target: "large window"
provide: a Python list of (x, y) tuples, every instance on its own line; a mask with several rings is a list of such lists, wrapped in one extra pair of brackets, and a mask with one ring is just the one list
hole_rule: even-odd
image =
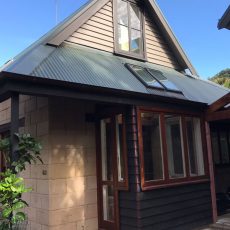
[(159, 112), (149, 109), (140, 109), (138, 113), (139, 113), (138, 125), (140, 134), (139, 142), (141, 163), (141, 180), (143, 189), (150, 189), (155, 187), (172, 185), (175, 184), (186, 183), (203, 180), (207, 180), (207, 165), (204, 164), (204, 155), (205, 149), (203, 144), (202, 146), (203, 134), (201, 120), (198, 115), (189, 115), (158, 111)]
[(116, 0), (116, 13), (117, 17), (116, 38), (117, 36), (115, 48), (116, 46), (116, 52), (138, 57), (144, 57), (143, 32), (143, 17), (139, 7), (135, 4), (132, 3), (127, 0)]

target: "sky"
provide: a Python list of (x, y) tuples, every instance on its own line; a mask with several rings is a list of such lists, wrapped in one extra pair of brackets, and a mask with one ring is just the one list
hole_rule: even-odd
[[(230, 31), (225, 29), (221, 30), (217, 30), (217, 23), (227, 8), (230, 3), (230, 0), (156, 0), (171, 27), (179, 41), (192, 63), (195, 67), (202, 78), (207, 78), (213, 76), (220, 71), (226, 68), (230, 68)], [(38, 39), (56, 25), (56, 13), (55, 2), (58, 2), (58, 23), (72, 13), (88, 0), (0, 0), (0, 6), (1, 10), (0, 17), (0, 67)]]

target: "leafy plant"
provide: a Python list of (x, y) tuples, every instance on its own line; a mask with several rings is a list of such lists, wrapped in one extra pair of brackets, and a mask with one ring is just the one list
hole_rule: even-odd
[(32, 190), (24, 186), (24, 182), (23, 178), (19, 177), (18, 174), (19, 173), (26, 169), (26, 165), (34, 163), (35, 164), (39, 161), (43, 163), (40, 156), (40, 152), (42, 148), (40, 143), (33, 138), (30, 134), (14, 134), (18, 140), (18, 149), (13, 153), (17, 156), (16, 160), (12, 161), (10, 155), (11, 144), (8, 138), (0, 140), (0, 151), (3, 155), (6, 162), (7, 168), (5, 172), (0, 174), (0, 203), (2, 204), (1, 211), (2, 215), (0, 223), (0, 230), (4, 230), (13, 229), (14, 225), (19, 223), (25, 221), (26, 217), (25, 213), (21, 210), (28, 205), (22, 198), (22, 194), (23, 194)]
[(13, 225), (26, 219), (26, 217), (25, 213), (20, 210), (29, 205), (21, 198), (22, 194), (31, 191), (31, 189), (25, 187), (23, 182), (23, 178), (17, 176), (12, 170), (8, 169), (5, 171), (7, 172), (1, 173), (2, 180), (1, 178), (0, 185), (0, 202), (2, 205), (2, 222), (0, 226), (0, 230), (12, 229)]
[(225, 87), (230, 88), (230, 70), (229, 68), (221, 71), (213, 77), (209, 78), (209, 80), (210, 80)]

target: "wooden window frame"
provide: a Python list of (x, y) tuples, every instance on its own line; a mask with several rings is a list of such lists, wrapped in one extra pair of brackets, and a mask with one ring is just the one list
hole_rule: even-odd
[[(157, 108), (141, 107), (137, 107), (137, 114), (138, 136), (139, 148), (141, 179), (141, 186), (143, 191), (166, 187), (175, 186), (186, 184), (201, 183), (209, 181), (209, 170), (208, 166), (207, 145), (205, 137), (205, 122), (204, 115), (201, 113), (192, 112), (184, 110), (184, 111), (175, 109), (171, 110), (172, 109), (166, 109), (155, 107)], [(141, 114), (143, 112), (150, 112), (154, 113), (159, 114), (160, 118), (160, 130), (162, 143), (163, 171), (164, 179), (153, 181), (145, 181), (145, 171), (143, 145)], [(167, 151), (166, 133), (165, 120), (165, 115), (169, 114), (177, 115), (181, 117), (182, 129), (182, 134), (181, 132), (183, 144), (182, 145), (184, 153), (185, 177), (172, 179), (169, 176), (168, 158)], [(190, 173), (189, 156), (187, 143), (187, 139), (185, 119), (187, 117), (195, 117), (200, 119), (200, 123), (201, 137), (203, 154), (204, 170), (204, 175), (200, 176), (192, 176)]]
[[(123, 158), (124, 162), (124, 169), (125, 179), (123, 182), (119, 182), (118, 179), (118, 165), (117, 158), (115, 159), (116, 171), (115, 169), (116, 178), (115, 178), (117, 183), (116, 188), (117, 190), (122, 191), (128, 191), (129, 189), (128, 170), (128, 158), (127, 153), (128, 155), (127, 148), (127, 140), (126, 135), (127, 137), (126, 128), (126, 110), (123, 108), (105, 108), (107, 109), (103, 109), (103, 111), (97, 113), (97, 120), (100, 120), (106, 118), (111, 118), (112, 124), (114, 127), (114, 133), (115, 131), (116, 120), (116, 116), (120, 114), (122, 115), (123, 119), (123, 137), (125, 137), (123, 140), (123, 148), (124, 154)], [(114, 134), (114, 145), (117, 146), (116, 133), (115, 133)], [(116, 152), (116, 148), (112, 151)]]
[[(119, 50), (118, 38), (119, 40), (118, 31), (118, 12), (117, 14), (118, 7), (117, 0), (113, 0), (113, 8), (114, 28), (114, 54), (120, 55), (121, 56), (128, 57), (139, 60), (143, 61), (147, 61), (146, 45), (145, 32), (145, 17), (143, 7), (140, 6), (143, 4), (138, 3), (138, 5), (135, 1), (129, 0), (122, 0), (128, 3), (128, 11), (130, 11), (130, 4), (136, 5), (139, 8), (141, 16), (140, 20), (141, 24), (140, 32), (141, 34), (141, 40), (140, 54), (135, 54), (134, 52), (128, 51), (124, 51), (120, 49)], [(129, 24), (128, 26), (129, 44), (130, 46), (131, 36), (130, 17), (130, 13), (128, 15), (128, 19)]]

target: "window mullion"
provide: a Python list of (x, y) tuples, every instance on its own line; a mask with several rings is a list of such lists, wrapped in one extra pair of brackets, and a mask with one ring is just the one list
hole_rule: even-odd
[(181, 117), (182, 127), (182, 137), (183, 143), (182, 141), (183, 146), (184, 156), (184, 160), (185, 162), (184, 161), (186, 176), (188, 178), (190, 178), (190, 172), (189, 155), (188, 149), (187, 136), (187, 132), (185, 118), (184, 116)]
[(130, 6), (130, 2), (126, 2), (128, 3), (128, 29), (129, 43), (129, 52), (131, 52), (131, 19)]
[(164, 177), (166, 184), (169, 180), (169, 172), (168, 165), (167, 148), (166, 135), (166, 131), (165, 120), (164, 113), (161, 113), (160, 116), (160, 129), (162, 144), (163, 159), (164, 171)]

